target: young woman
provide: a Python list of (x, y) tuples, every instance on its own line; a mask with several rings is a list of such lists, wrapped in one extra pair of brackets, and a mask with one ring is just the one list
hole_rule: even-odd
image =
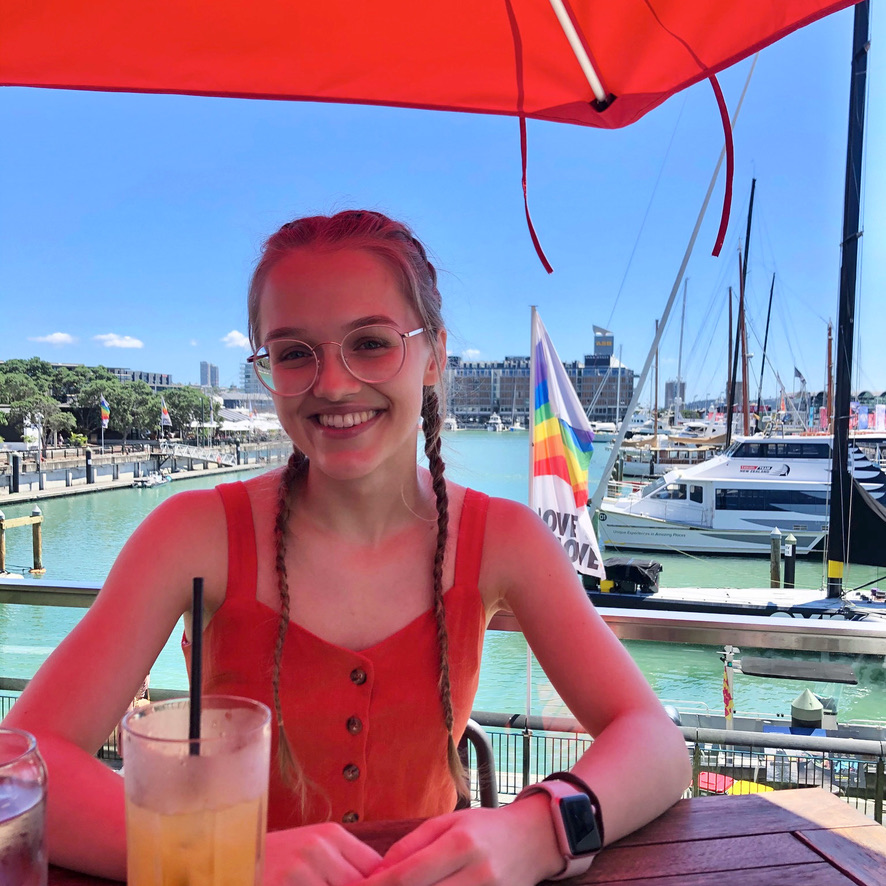
[[(434, 266), (407, 227), (372, 211), (349, 211), (285, 224), (266, 244), (249, 291), (249, 317), (256, 369), (295, 448), (287, 467), (241, 483), (176, 495), (154, 511), (126, 543), (94, 605), (35, 677), (7, 719), (35, 733), (50, 769), (49, 837), (52, 859), (63, 865), (119, 878), (126, 867), (122, 780), (92, 756), (116, 723), (190, 601), (192, 577), (204, 576), (204, 691), (248, 695), (268, 703), (275, 715), (265, 882), (311, 884), (526, 884), (587, 869), (592, 857), (565, 843), (560, 801), (582, 805), (586, 830), (605, 828), (606, 843), (618, 839), (661, 813), (680, 796), (690, 777), (686, 746), (637, 668), (591, 606), (563, 550), (546, 526), (525, 506), (469, 491), (444, 479), (440, 437), (446, 338)], [(453, 811), (463, 778), (455, 751), (476, 691), (485, 625), (498, 610), (511, 610), (556, 690), (596, 741), (571, 771), (505, 808)], [(342, 826), (350, 821), (423, 817), (429, 819), (382, 858)], [(422, 427), (430, 470), (416, 464), (417, 433)]]

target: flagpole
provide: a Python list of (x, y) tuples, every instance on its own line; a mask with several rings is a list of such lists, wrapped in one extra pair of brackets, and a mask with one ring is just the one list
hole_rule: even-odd
[[(528, 417), (529, 443), (528, 499), (529, 507), (535, 510), (533, 474), (535, 439), (536, 434), (535, 421), (536, 356), (537, 338), (536, 332), (537, 326), (536, 320), (537, 306), (531, 305), (531, 334), (529, 392)], [(528, 732), (528, 719), (531, 714), (532, 654), (527, 642), (526, 677), (526, 704), (527, 728)]]

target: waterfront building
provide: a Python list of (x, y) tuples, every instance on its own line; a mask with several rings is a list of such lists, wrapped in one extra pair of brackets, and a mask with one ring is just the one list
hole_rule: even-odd
[(205, 361), (201, 361), (200, 366), (200, 385), (203, 387), (219, 387), (219, 366)]
[[(507, 425), (518, 420), (523, 428), (528, 427), (530, 418), (530, 356), (507, 356), (499, 361), (473, 361), (451, 354), (447, 359), (446, 376), (448, 387), (448, 412), (454, 415), (462, 427), (483, 427), (493, 413), (498, 413)], [(586, 412), (592, 421), (620, 421), (633, 394), (635, 373), (614, 356), (614, 342), (611, 332), (595, 328), (594, 354), (585, 354), (583, 361), (564, 362), (563, 366)]]
[(684, 380), (667, 380), (665, 383), (664, 408), (666, 409), (673, 405), (675, 400), (679, 398), (681, 405), (686, 406), (686, 384)]
[(259, 395), (266, 396), (268, 392), (259, 381), (253, 369), (251, 364), (244, 362), (240, 364), (240, 387), (245, 394), (250, 395)]

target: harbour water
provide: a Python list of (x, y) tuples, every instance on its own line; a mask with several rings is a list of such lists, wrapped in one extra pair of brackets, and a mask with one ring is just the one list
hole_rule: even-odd
[[(45, 517), (43, 560), (50, 580), (101, 583), (125, 540), (147, 513), (168, 496), (185, 489), (212, 486), (220, 479), (227, 481), (249, 475), (188, 479), (150, 489), (127, 489), (49, 499), (39, 503)], [(454, 480), (495, 495), (526, 502), (528, 485), (528, 433), (460, 431), (447, 434), (444, 450), (448, 473)], [(683, 708), (702, 705), (714, 712), (722, 711), (722, 666), (717, 648), (633, 641), (626, 646), (661, 698)], [(84, 610), (0, 604), (0, 676), (28, 678), (82, 616)], [(487, 637), (476, 709), (512, 712), (526, 711), (526, 644), (519, 633), (490, 632)], [(663, 564), (661, 583), (666, 586), (766, 587), (769, 579), (769, 564), (763, 559), (689, 556), (677, 553), (649, 555)], [(808, 684), (815, 693), (836, 699), (841, 720), (886, 720), (886, 672), (883, 661), (859, 658), (854, 662), (860, 685)], [(790, 703), (807, 683), (737, 675), (734, 692), (737, 711), (790, 715)], [(151, 685), (185, 689), (187, 681), (176, 631), (152, 670)], [(565, 709), (536, 663), (532, 666), (531, 707), (533, 714), (565, 715)], [(7, 533), (8, 563), (14, 571), (25, 572), (31, 563), (31, 532), (20, 528)], [(797, 585), (818, 588), (822, 586), (822, 562), (812, 558), (797, 563)], [(846, 577), (847, 588), (886, 579), (886, 570), (852, 566)], [(601, 445), (592, 459), (591, 484), (595, 485), (606, 458)], [(1, 505), (7, 518), (30, 514), (33, 504)], [(122, 631), (137, 631), (137, 625), (120, 626)]]

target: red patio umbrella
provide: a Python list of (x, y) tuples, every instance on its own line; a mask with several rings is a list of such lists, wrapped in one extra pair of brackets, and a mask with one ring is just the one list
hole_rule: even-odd
[[(115, 0), (29, 0), (0, 4), (0, 84), (119, 91), (158, 92), (362, 103), (501, 114), (611, 128), (630, 124), (678, 90), (718, 72), (790, 32), (836, 10), (852, 5), (853, 0), (550, 0), (448, 0), (444, 2), (324, 0), (310, 3), (288, 0), (156, 0), (126, 3)], [(591, 67), (602, 85), (596, 98), (589, 80)], [(608, 105), (594, 101), (613, 95)]]
[[(856, 0), (489, 0), (396, 0), (299, 2), (295, 0), (163, 0), (124, 3), (119, 0), (28, 0), (0, 3), (0, 85), (8, 85), (358, 103), (510, 115), (520, 118), (525, 183), (527, 118), (609, 128), (629, 125), (677, 91), (711, 77), (731, 150), (727, 111), (713, 75), (787, 34)], [(727, 162), (727, 210), (731, 186), (731, 162)], [(725, 234), (725, 210), (715, 254)]]

